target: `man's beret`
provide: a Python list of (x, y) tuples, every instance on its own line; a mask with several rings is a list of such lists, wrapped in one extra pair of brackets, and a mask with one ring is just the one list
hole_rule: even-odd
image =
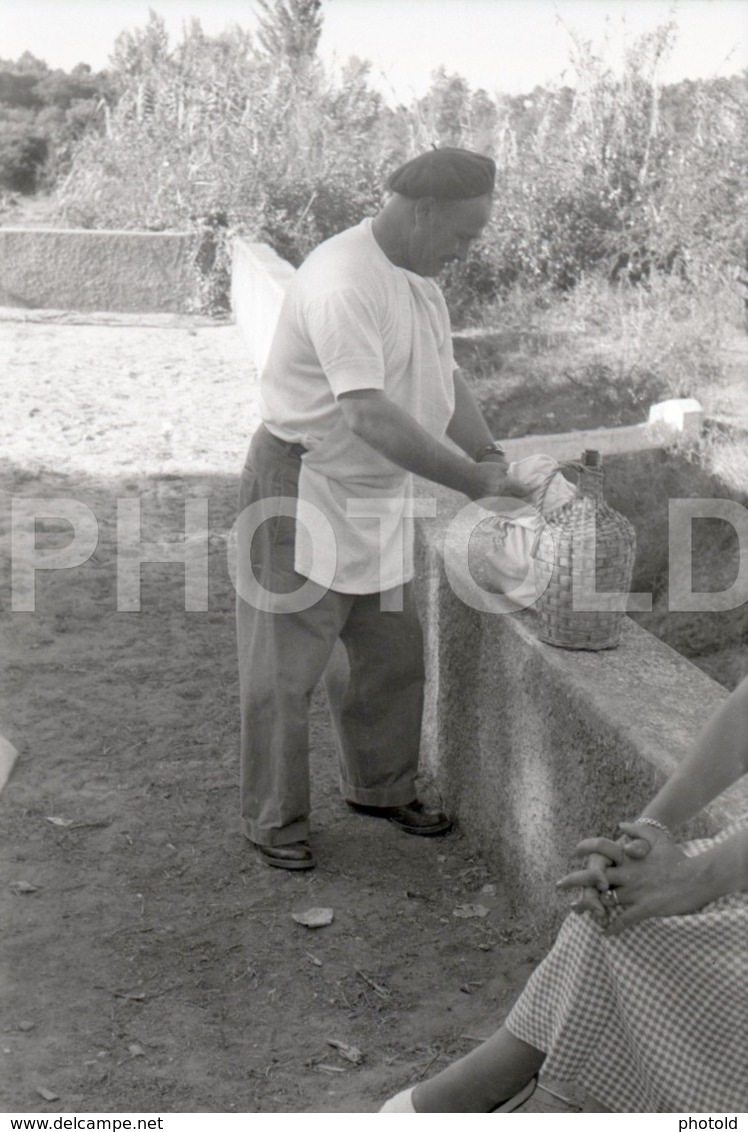
[(429, 197), (439, 200), (454, 200), (467, 199), (491, 193), (494, 187), (496, 168), (495, 162), (489, 157), (462, 148), (445, 147), (428, 151), (407, 162), (390, 175), (386, 187), (392, 192), (414, 199)]

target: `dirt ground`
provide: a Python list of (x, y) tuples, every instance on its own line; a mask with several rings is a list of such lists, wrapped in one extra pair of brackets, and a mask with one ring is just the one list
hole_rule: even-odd
[[(386, 1096), (464, 1053), (500, 1022), (544, 949), (529, 924), (506, 908), (498, 878), (474, 855), (459, 829), (444, 838), (411, 838), (386, 823), (353, 814), (338, 798), (332, 740), (321, 703), (313, 708), (313, 840), (320, 866), (310, 873), (290, 874), (265, 868), (240, 834), (237, 816), (237, 704), (232, 588), (225, 561), (238, 470), (256, 415), (256, 388), (235, 328), (186, 320), (104, 320), (92, 325), (68, 320), (1, 320), (0, 523), (2, 554), (0, 728), (21, 754), (1, 798), (0, 919), (3, 934), (0, 1105), (5, 1112), (152, 1113), (209, 1112), (374, 1112)], [(144, 541), (179, 538), (187, 499), (207, 498), (210, 518), (210, 592), (208, 612), (184, 612), (184, 567), (173, 563), (142, 566), (141, 612), (116, 612), (115, 500), (141, 497)], [(10, 497), (78, 500), (91, 509), (100, 530), (96, 553), (81, 567), (37, 572), (35, 612), (10, 611)], [(37, 549), (65, 547), (71, 539), (67, 522), (53, 517), (37, 521)], [(313, 930), (294, 921), (291, 914), (314, 907), (333, 909), (333, 923)], [(569, 1111), (548, 1092), (538, 1092), (526, 1112)]]

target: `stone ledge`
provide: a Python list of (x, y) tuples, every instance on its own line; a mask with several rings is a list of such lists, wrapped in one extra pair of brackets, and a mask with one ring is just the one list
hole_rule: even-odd
[[(476, 612), (454, 595), (442, 567), (444, 533), (460, 502), (426, 483), (422, 493), (437, 497), (439, 518), (419, 523), (417, 589), (426, 640), (427, 686), (422, 761), (466, 834), (497, 869), (518, 909), (529, 911), (542, 930), (552, 931), (569, 903), (558, 898), (553, 884), (569, 863), (574, 846), (582, 836), (614, 831), (617, 822), (636, 813), (677, 765), (697, 733), (728, 692), (627, 617), (618, 649), (593, 652), (558, 649), (538, 641), (533, 611), (504, 615)], [(712, 805), (687, 834), (720, 828), (748, 806), (748, 787), (741, 783)]]
[(78, 311), (147, 312), (185, 312), (196, 299), (198, 281), (195, 260), (198, 240), (192, 234), (106, 230), (0, 227), (0, 306), (33, 310), (46, 308)]
[(692, 398), (657, 402), (650, 407), (648, 421), (635, 425), (580, 430), (574, 432), (531, 435), (501, 441), (510, 460), (516, 460), (540, 451), (561, 461), (579, 458), (583, 449), (597, 449), (603, 456), (624, 454), (667, 447), (676, 442), (698, 441), (704, 425), (704, 413), (698, 401)]

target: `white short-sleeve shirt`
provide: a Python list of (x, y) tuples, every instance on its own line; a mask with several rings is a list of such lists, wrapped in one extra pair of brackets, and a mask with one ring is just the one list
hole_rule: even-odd
[[(346, 592), (370, 593), (397, 585), (412, 576), (412, 534), (403, 535), (404, 503), (411, 491), (409, 474), (354, 436), (347, 426), (336, 399), (343, 393), (364, 389), (379, 389), (437, 439), (442, 440), (454, 408), (454, 370), (449, 315), (438, 284), (392, 264), (374, 238), (369, 219), (321, 244), (300, 267), (286, 294), (268, 359), (261, 376), (261, 413), (266, 426), (278, 437), (305, 445), (298, 497), (322, 510), (335, 531), (338, 552), (331, 587)], [(318, 582), (331, 574), (329, 556), (312, 555), (306, 538), (298, 538), (296, 570)], [(361, 499), (386, 499), (391, 518), (384, 524), (377, 518), (353, 518), (351, 510), (362, 510)]]

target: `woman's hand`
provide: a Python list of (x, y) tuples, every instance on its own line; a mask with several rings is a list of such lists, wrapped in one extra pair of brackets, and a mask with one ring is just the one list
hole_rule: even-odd
[(577, 913), (588, 912), (602, 929), (608, 925), (613, 901), (608, 899), (609, 884), (608, 870), (611, 865), (621, 864), (627, 855), (635, 859), (643, 859), (649, 852), (654, 841), (642, 835), (641, 827), (622, 826), (623, 836), (616, 841), (606, 838), (592, 838), (581, 842), (576, 848), (575, 853), (587, 858), (582, 869), (563, 877), (556, 885), (560, 889), (581, 888), (581, 893), (571, 907)]
[(575, 855), (587, 857), (582, 868), (565, 876), (557, 882), (557, 889), (562, 890), (580, 888), (581, 892), (571, 907), (574, 912), (579, 913), (588, 912), (601, 929), (607, 925), (609, 918), (608, 910), (602, 897), (610, 889), (606, 871), (612, 864), (623, 862), (623, 846), (619, 843), (606, 838), (592, 838), (581, 842), (575, 849)]
[(664, 835), (655, 839), (650, 852), (643, 858), (633, 858), (624, 851), (622, 860), (608, 867), (607, 878), (610, 886), (611, 918), (605, 930), (606, 935), (617, 936), (628, 927), (649, 918), (688, 914), (699, 910), (706, 903), (700, 880), (700, 866), (697, 858), (687, 857), (682, 849)]
[[(577, 914), (588, 912), (599, 927), (604, 928), (608, 922), (608, 911), (602, 897), (607, 894), (608, 886), (606, 876), (606, 868), (612, 863), (605, 855), (595, 853), (588, 856), (583, 870), (559, 881), (557, 887), (561, 888), (572, 887), (580, 887), (581, 891), (570, 907)], [(577, 879), (572, 884), (572, 878), (587, 877), (587, 884)]]

